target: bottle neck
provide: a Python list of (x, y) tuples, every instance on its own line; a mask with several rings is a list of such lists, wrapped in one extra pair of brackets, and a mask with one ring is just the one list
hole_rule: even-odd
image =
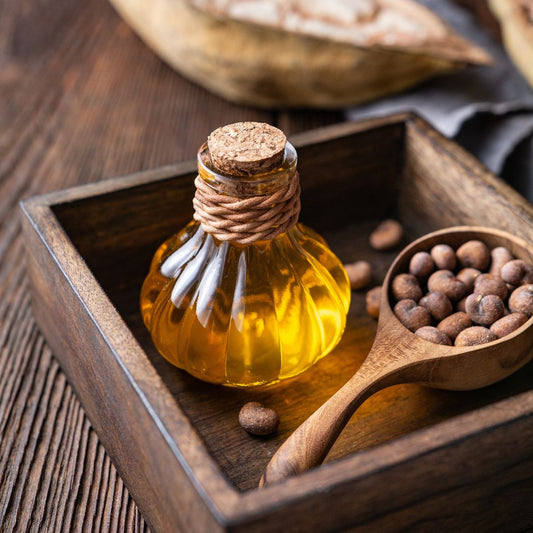
[(285, 148), (283, 160), (279, 166), (273, 170), (263, 173), (246, 176), (235, 176), (219, 172), (213, 164), (210, 156), (209, 149), (206, 142), (198, 151), (197, 160), (199, 177), (211, 187), (215, 192), (240, 198), (269, 195), (288, 185), (296, 177), (297, 165), (297, 156), (295, 148), (287, 141)]
[(249, 244), (263, 240), (270, 240), (287, 231), (297, 223), (300, 210), (300, 186), (296, 168), (297, 160), (295, 149), (287, 143), (283, 160), (278, 168), (264, 173), (247, 176), (234, 176), (218, 173), (211, 165), (208, 149), (205, 145), (199, 152), (198, 159), (199, 174), (195, 180), (196, 192), (193, 200), (194, 212), (194, 219), (200, 223), (204, 231), (211, 234), (221, 241), (230, 241), (241, 244)]

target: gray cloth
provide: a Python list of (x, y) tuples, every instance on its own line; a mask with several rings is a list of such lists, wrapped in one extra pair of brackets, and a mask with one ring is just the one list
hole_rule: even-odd
[[(444, 134), (455, 139), (472, 152), (493, 172), (500, 174), (507, 168), (513, 168), (508, 161), (517, 147), (525, 143), (533, 146), (533, 91), (508, 57), (502, 46), (491, 37), (476, 21), (470, 12), (448, 0), (421, 0), (425, 4), (445, 20), (459, 33), (479, 45), (491, 54), (495, 63), (487, 67), (469, 67), (457, 73), (432, 79), (413, 89), (384, 99), (347, 110), (347, 117), (352, 120), (374, 116), (379, 116), (399, 111), (414, 110), (425, 118)], [(532, 200), (533, 196), (533, 150), (529, 150), (530, 164), (520, 166), (523, 175), (517, 176), (513, 170), (511, 184)]]

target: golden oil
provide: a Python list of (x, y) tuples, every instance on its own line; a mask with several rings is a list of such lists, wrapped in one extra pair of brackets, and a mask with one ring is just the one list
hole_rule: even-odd
[[(343, 333), (350, 300), (350, 286), (342, 264), (318, 234), (299, 223), (273, 239), (244, 244), (219, 240), (204, 230), (199, 222), (194, 221), (163, 243), (156, 252), (142, 288), (140, 302), (143, 319), (159, 352), (172, 364), (205, 381), (232, 386), (249, 386), (271, 383), (300, 374), (333, 349)], [(205, 144), (198, 156), (200, 177), (213, 184), (237, 182), (261, 194), (276, 188), (280, 180), (293, 177), (296, 167), (296, 154), (288, 142), (287, 153), (281, 167), (254, 180), (223, 176), (205, 164)]]

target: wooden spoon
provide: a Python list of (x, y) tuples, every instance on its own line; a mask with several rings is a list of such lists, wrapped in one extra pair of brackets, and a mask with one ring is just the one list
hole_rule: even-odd
[(398, 321), (391, 308), (390, 291), (392, 279), (401, 272), (407, 272), (410, 259), (417, 251), (429, 251), (435, 244), (444, 243), (456, 248), (468, 240), (479, 239), (492, 248), (499, 246), (506, 246), (515, 257), (533, 264), (533, 247), (523, 240), (499, 230), (487, 228), (466, 226), (445, 229), (427, 235), (413, 242), (401, 252), (389, 269), (383, 284), (380, 313), (376, 337), (371, 350), (361, 367), (347, 383), (303, 423), (285, 442), (271, 459), (259, 486), (277, 482), (320, 464), (355, 411), (369, 396), (381, 389), (400, 383), (418, 383), (442, 389), (457, 390), (470, 390), (490, 385), (510, 375), (533, 358), (533, 317), (517, 330), (503, 338), (483, 345), (468, 347), (458, 347), (433, 344), (413, 334)]

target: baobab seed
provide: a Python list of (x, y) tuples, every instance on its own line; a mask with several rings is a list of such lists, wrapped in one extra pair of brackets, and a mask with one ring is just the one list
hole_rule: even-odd
[(465, 329), (459, 333), (455, 340), (455, 346), (460, 346), (464, 347), (484, 344), (499, 339), (496, 335), (487, 328), (480, 326), (474, 326)]
[(241, 409), (239, 413), (239, 424), (249, 433), (253, 435), (264, 436), (272, 433), (277, 429), (279, 422), (279, 418), (277, 412), (270, 408), (268, 408), (257, 402), (247, 402)]
[(344, 265), (350, 282), (351, 288), (357, 290), (365, 288), (371, 283), (372, 277), (372, 268), (369, 262), (365, 261), (355, 261), (357, 262), (349, 263)]
[(515, 259), (505, 264), (501, 269), (501, 278), (507, 283), (514, 286), (533, 283), (533, 266), (520, 259)]
[(505, 310), (504, 304), (500, 297), (491, 294), (487, 295), (476, 294), (472, 294), (467, 297), (465, 305), (466, 311), (467, 314), (474, 323), (484, 326), (489, 326), (502, 317), (503, 317)]
[(411, 299), (417, 302), (422, 296), (422, 291), (416, 277), (411, 274), (407, 274), (403, 273), (395, 276), (392, 282), (392, 291), (396, 300)]
[(414, 254), (410, 261), (409, 268), (409, 273), (415, 276), (420, 279), (424, 279), (428, 277), (435, 269), (435, 265), (433, 260), (431, 256), (428, 252), (418, 252)]
[(519, 312), (523, 313), (530, 318), (533, 314), (533, 284), (526, 285), (523, 285), (514, 290), (510, 296), (508, 304), (509, 308), (512, 313)]
[(501, 268), (509, 261), (513, 260), (513, 256), (509, 250), (505, 247), (501, 246), (495, 248), (491, 250), (491, 264), (489, 273), (494, 275), (501, 276)]
[(375, 230), (370, 234), (369, 241), (372, 247), (377, 250), (387, 250), (398, 247), (402, 241), (403, 233), (403, 227), (397, 220), (388, 219), (381, 222)]
[(368, 314), (374, 318), (378, 318), (379, 317), (381, 297), (381, 286), (377, 286), (367, 292), (366, 297), (366, 309)]
[(436, 344), (445, 345), (452, 345), (452, 344), (448, 336), (443, 332), (439, 330), (435, 327), (429, 326), (425, 326), (415, 331), (415, 335), (416, 335), (428, 341)]
[(465, 286), (467, 291), (472, 291), (477, 278), (481, 273), (479, 270), (469, 267), (460, 270), (456, 277), (458, 280), (462, 281)]
[(457, 279), (451, 271), (447, 270), (438, 270), (431, 275), (428, 280), (428, 289), (432, 292), (440, 292), (446, 295), (450, 300), (455, 301), (460, 300), (464, 295), (466, 291), (466, 288), (463, 282)]
[(507, 283), (499, 276), (488, 273), (486, 274), (481, 274), (476, 278), (473, 291), (474, 294), (486, 295), (490, 295), (490, 294), (498, 296), (503, 300), (505, 300), (508, 294)]
[(455, 308), (456, 311), (460, 311), (466, 313), (466, 301), (467, 297), (464, 297), (456, 303)]
[(505, 337), (514, 331), (522, 326), (528, 319), (527, 315), (520, 313), (512, 313), (503, 317), (495, 322), (491, 325), (490, 330), (492, 332), (499, 338)]
[(453, 342), (461, 331), (467, 328), (472, 326), (472, 322), (466, 313), (462, 312), (457, 312), (443, 319), (437, 326), (437, 329), (447, 334), (447, 335)]
[(457, 262), (455, 252), (451, 246), (444, 244), (439, 244), (434, 246), (431, 250), (430, 254), (437, 268), (441, 270), (454, 270)]
[(394, 308), (394, 312), (397, 317), (404, 326), (413, 332), (424, 326), (429, 326), (431, 323), (431, 318), (429, 313), (425, 308), (420, 306), (412, 299), (406, 299), (398, 301)]
[(486, 271), (489, 266), (491, 257), (489, 248), (482, 242), (478, 240), (470, 240), (459, 247), (456, 252), (457, 258), (462, 266), (475, 268), (481, 271)]
[(427, 309), (434, 320), (439, 322), (448, 316), (452, 314), (453, 310), (452, 304), (448, 297), (439, 292), (429, 292), (419, 300), (419, 304)]

